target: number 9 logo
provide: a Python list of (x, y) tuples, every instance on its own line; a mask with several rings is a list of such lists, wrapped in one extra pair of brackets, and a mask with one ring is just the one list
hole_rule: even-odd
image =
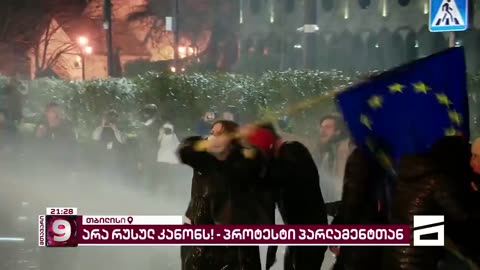
[(71, 228), (70, 224), (67, 220), (63, 220), (59, 219), (60, 220), (55, 220), (52, 225), (52, 229), (54, 233), (53, 240), (56, 242), (64, 242), (70, 239), (71, 235)]

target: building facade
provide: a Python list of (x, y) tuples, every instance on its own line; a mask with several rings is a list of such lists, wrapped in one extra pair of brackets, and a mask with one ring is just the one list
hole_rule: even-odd
[[(322, 70), (330, 70), (335, 69), (349, 71), (383, 70), (441, 50), (449, 46), (449, 33), (431, 33), (428, 28), (429, 14), (429, 0), (316, 0), (318, 25), (316, 50), (317, 67)], [(242, 57), (254, 51), (272, 55), (280, 69), (303, 67), (303, 49), (304, 45), (302, 29), (305, 11), (304, 0), (241, 0), (240, 18), (241, 30), (241, 51)], [(455, 46), (465, 46), (469, 71), (474, 72), (480, 71), (480, 62), (478, 50), (480, 43), (480, 14), (478, 6), (471, 9), (472, 21), (470, 30), (456, 33)]]

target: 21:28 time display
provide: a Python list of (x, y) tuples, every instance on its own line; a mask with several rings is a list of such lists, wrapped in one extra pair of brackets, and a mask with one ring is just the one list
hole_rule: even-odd
[(70, 208), (51, 208), (49, 214), (52, 215), (73, 215), (74, 213), (74, 209)]

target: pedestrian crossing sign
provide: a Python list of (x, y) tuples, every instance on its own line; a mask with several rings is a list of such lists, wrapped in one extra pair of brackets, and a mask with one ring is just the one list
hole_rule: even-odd
[(431, 32), (442, 32), (459, 31), (463, 31), (467, 30), (468, 26), (468, 0), (430, 0), (430, 9), (429, 28)]

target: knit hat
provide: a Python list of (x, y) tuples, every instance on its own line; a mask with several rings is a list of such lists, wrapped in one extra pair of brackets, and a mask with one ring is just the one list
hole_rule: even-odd
[(248, 140), (249, 143), (254, 146), (257, 147), (266, 153), (270, 153), (274, 147), (276, 142), (276, 138), (274, 134), (270, 131), (266, 129), (262, 128), (257, 128), (253, 133), (249, 135)]

